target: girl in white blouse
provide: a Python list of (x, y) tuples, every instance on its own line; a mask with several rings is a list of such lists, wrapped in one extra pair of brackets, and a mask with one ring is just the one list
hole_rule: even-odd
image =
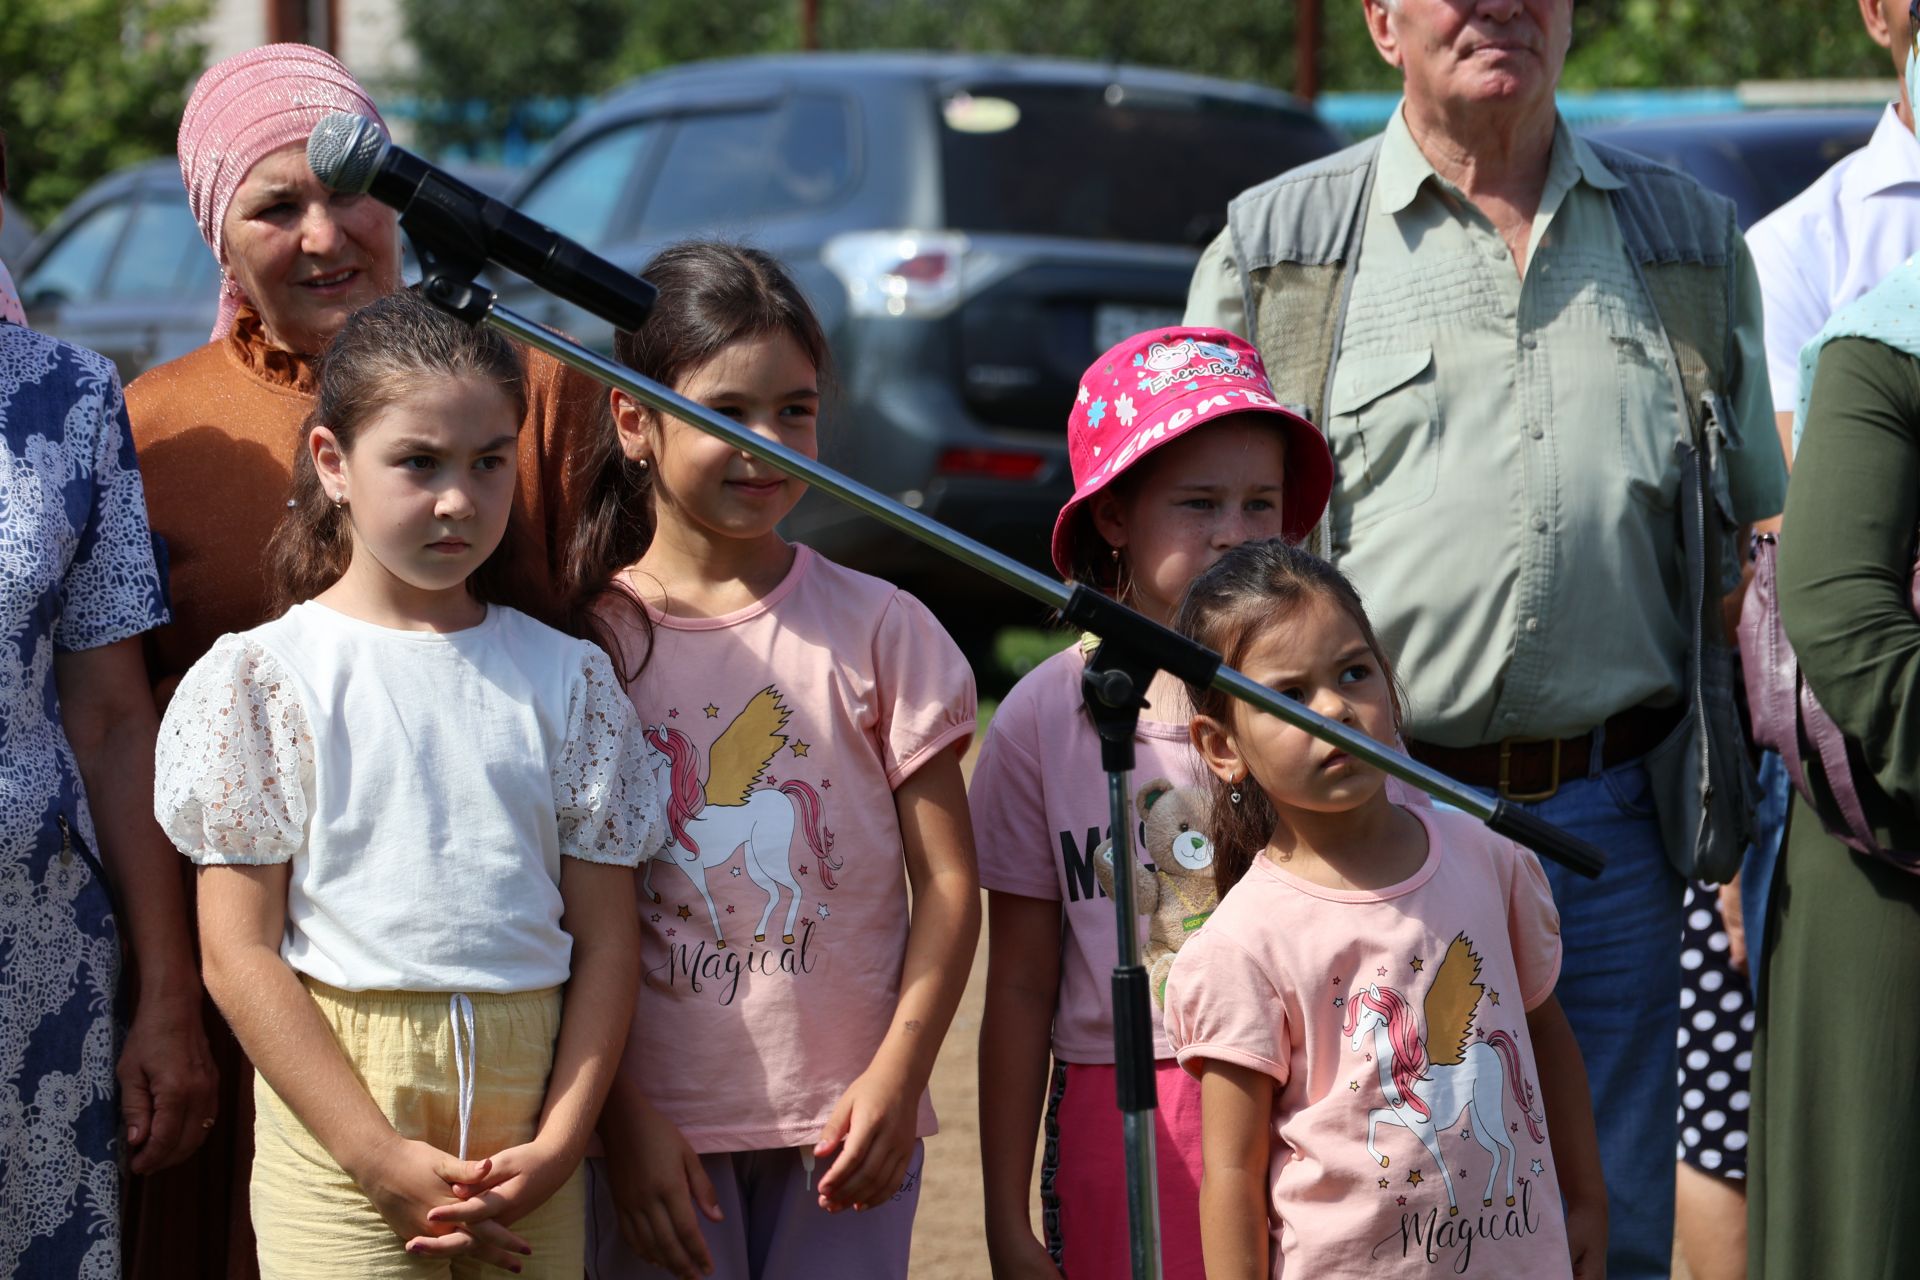
[(263, 1276), (464, 1276), (486, 1264), (541, 1275), (581, 1274), (582, 1201), (578, 1165), (627, 1034), (638, 955), (632, 869), (659, 844), (659, 808), (640, 728), (604, 654), (501, 603), (522, 393), (518, 358), (503, 338), (459, 324), (404, 293), (359, 310), (328, 349), (287, 512), (266, 552), (270, 571), (292, 605), (278, 619), (223, 639), (186, 676), (170, 704), (158, 746), (156, 816), (199, 869), (199, 910), (207, 985), (258, 1070), (252, 1205)]

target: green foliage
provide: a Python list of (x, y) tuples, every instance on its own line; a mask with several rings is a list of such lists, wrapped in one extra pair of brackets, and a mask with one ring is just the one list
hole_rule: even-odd
[[(476, 0), (400, 0), (420, 57), (420, 72), (404, 89), (418, 96), (427, 113), (421, 141), (427, 148), (496, 146), (509, 127), (532, 139), (563, 124), (563, 113), (536, 119), (524, 107), (528, 99), (575, 104), (635, 75), (688, 60), (799, 48), (801, 0)], [(928, 49), (1049, 55), (1165, 66), (1287, 88), (1295, 86), (1295, 2), (1255, 0), (1175, 11), (1149, 0), (818, 0), (819, 43), (825, 49)], [(1891, 59), (1865, 37), (1854, 5), (1840, 0), (1795, 4), (1774, 0), (1575, 0), (1575, 36), (1564, 80), (1566, 88), (1724, 86), (1744, 80), (1888, 75)], [(1362, 0), (1323, 0), (1321, 87), (1336, 90), (1393, 90), (1399, 74), (1379, 59), (1365, 29)]]
[(565, 121), (543, 119), (526, 105), (543, 100), (572, 100), (593, 96), (617, 81), (618, 38), (635, 6), (630, 0), (567, 0), (563, 3), (526, 3), (522, 0), (401, 0), (401, 14), (418, 57), (417, 73), (394, 89), (417, 100), (417, 140), (430, 154), (451, 148), (486, 151), (510, 131), (537, 138)]
[(198, 33), (208, 0), (5, 0), (0, 6), (0, 125), (7, 133), (8, 167), (13, 194), (36, 221), (44, 224), (91, 182), (124, 164), (174, 151), (181, 110), (205, 57)]
[(1892, 57), (1867, 38), (1855, 4), (1826, 0), (1816, 3), (1763, 3), (1752, 0), (1579, 0), (1574, 9), (1574, 38), (1563, 82), (1569, 88), (1646, 88), (1668, 86), (1729, 86), (1745, 80), (1893, 76)]

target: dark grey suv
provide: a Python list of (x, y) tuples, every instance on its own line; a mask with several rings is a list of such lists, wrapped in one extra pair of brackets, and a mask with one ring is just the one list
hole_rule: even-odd
[[(512, 199), (523, 211), (636, 272), (659, 246), (694, 235), (737, 238), (780, 255), (814, 300), (832, 341), (838, 380), (821, 429), (822, 458), (880, 490), (1021, 559), (1044, 567), (1051, 519), (1071, 489), (1063, 435), (1080, 374), (1098, 352), (1129, 332), (1178, 321), (1196, 255), (1222, 224), (1228, 199), (1249, 185), (1336, 148), (1342, 139), (1289, 96), (1253, 86), (1135, 67), (1000, 57), (882, 54), (778, 56), (691, 64), (639, 80), (600, 103), (554, 142)], [(895, 579), (922, 595), (966, 641), (1019, 615), (986, 580), (815, 494), (794, 513), (788, 531), (842, 562)], [(608, 326), (511, 280), (501, 301), (604, 350), (612, 344)]]

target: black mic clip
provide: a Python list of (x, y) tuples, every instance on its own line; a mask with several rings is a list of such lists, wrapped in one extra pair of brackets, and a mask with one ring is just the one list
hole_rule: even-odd
[(400, 224), (407, 235), (421, 268), (420, 292), (431, 303), (466, 323), (476, 325), (482, 322), (494, 304), (496, 293), (476, 280), (485, 263), (484, 257), (478, 259), (442, 248), (431, 232), (424, 234), (415, 224), (413, 212), (401, 215)]

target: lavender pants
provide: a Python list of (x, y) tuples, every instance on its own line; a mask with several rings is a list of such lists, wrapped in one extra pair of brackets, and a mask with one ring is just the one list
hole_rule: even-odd
[[(724, 1219), (716, 1224), (700, 1218), (701, 1229), (714, 1263), (714, 1280), (824, 1280), (849, 1276), (869, 1280), (906, 1280), (913, 1222), (919, 1196), (924, 1146), (917, 1143), (904, 1182), (889, 1202), (867, 1209), (830, 1214), (818, 1207), (814, 1180), (829, 1167), (825, 1160), (809, 1171), (798, 1147), (703, 1155), (702, 1165), (713, 1184)], [(671, 1280), (671, 1274), (639, 1259), (622, 1238), (603, 1160), (588, 1160), (586, 1268), (587, 1280)]]

